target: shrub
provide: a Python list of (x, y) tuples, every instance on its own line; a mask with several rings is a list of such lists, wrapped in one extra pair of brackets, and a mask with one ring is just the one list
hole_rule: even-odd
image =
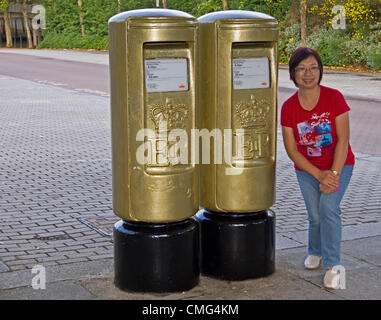
[(295, 50), (299, 47), (301, 30), (300, 32), (300, 24), (298, 23), (286, 28), (285, 28), (284, 32), (281, 32), (280, 35), (278, 43), (279, 47), (279, 59), (282, 63), (283, 62), (287, 63), (291, 54)]
[(301, 31), (300, 24), (298, 23), (292, 26), (285, 29), (286, 44), (285, 49), (286, 54), (289, 56), (300, 46), (301, 35)]
[(381, 70), (381, 43), (376, 43), (378, 44), (372, 44), (367, 48), (366, 53), (366, 61), (367, 67), (373, 70)]
[[(351, 38), (342, 30), (336, 30), (329, 28), (323, 28), (315, 32), (309, 31), (309, 35), (304, 45), (317, 50), (322, 59), (323, 64), (327, 66), (347, 66), (353, 64), (361, 64), (373, 70), (381, 70), (381, 46), (380, 42), (381, 34), (381, 25), (377, 24), (371, 27), (372, 31), (368, 37), (363, 39)], [(297, 23), (290, 27), (286, 28), (284, 32), (280, 34), (279, 45), (279, 60), (283, 62), (287, 62), (291, 54), (301, 45), (300, 38), (300, 25)]]
[(368, 44), (366, 42), (358, 40), (359, 39), (351, 39), (344, 42), (342, 47), (343, 51), (343, 57), (342, 62), (345, 67), (345, 65), (354, 64), (365, 64), (367, 59), (366, 56), (366, 52)]
[(311, 34), (306, 41), (305, 45), (314, 49), (318, 51), (324, 65), (331, 66), (339, 66), (343, 64), (345, 59), (344, 56), (343, 43), (346, 41), (342, 34), (339, 30), (327, 29), (321, 29), (316, 32)]

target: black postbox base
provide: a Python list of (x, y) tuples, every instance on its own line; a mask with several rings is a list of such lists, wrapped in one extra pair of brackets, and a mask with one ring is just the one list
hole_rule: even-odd
[(275, 270), (275, 216), (270, 211), (264, 211), (249, 213), (226, 213), (203, 210), (197, 216), (200, 225), (201, 245), (201, 273), (204, 275), (225, 280), (242, 280), (266, 276), (272, 274)]
[(121, 220), (114, 225), (113, 235), (114, 237), (114, 283), (120, 290), (139, 292), (172, 292), (185, 291), (190, 289), (198, 284), (200, 272), (199, 267), (199, 227), (197, 222), (193, 218), (174, 223), (158, 224), (139, 222), (133, 222)]

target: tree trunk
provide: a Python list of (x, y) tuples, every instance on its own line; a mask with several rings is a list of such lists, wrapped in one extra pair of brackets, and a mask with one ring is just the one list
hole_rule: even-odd
[(223, 4), (223, 10), (229, 10), (228, 4), (228, 0), (222, 0)]
[(300, 0), (300, 15), (301, 33), (301, 43), (303, 46), (307, 38), (307, 16), (306, 18), (307, 10), (307, 1), (305, 0)]
[(163, 8), (166, 9), (168, 8), (167, 4), (167, 0), (163, 0)]
[(81, 29), (81, 33), (84, 38), (85, 35), (85, 31), (83, 21), (82, 4), (82, 0), (78, 0), (79, 14), (80, 25)]
[(117, 0), (117, 12), (120, 13), (121, 11), (121, 0)]
[(33, 49), (33, 41), (30, 28), (29, 29), (29, 24), (27, 14), (26, 0), (23, 0), (22, 11), (23, 16), (24, 20), (25, 29), (27, 34), (28, 46), (29, 49)]
[(13, 47), (13, 43), (11, 29), (10, 22), (8, 14), (9, 14), (8, 9), (8, 7), (7, 6), (4, 10), (4, 21), (6, 37), (6, 46), (7, 48), (11, 48)]

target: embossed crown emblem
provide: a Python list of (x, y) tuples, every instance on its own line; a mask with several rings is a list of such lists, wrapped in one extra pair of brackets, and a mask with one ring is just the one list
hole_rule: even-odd
[(270, 110), (270, 104), (264, 99), (260, 100), (256, 100), (252, 94), (249, 102), (240, 102), (235, 105), (236, 114), (243, 129), (244, 128), (263, 128), (267, 127), (268, 123), (268, 117)]
[(166, 122), (167, 131), (168, 130), (179, 128), (185, 128), (186, 124), (185, 122), (188, 117), (188, 110), (184, 104), (173, 104), (169, 98), (166, 98), (166, 102), (165, 105), (161, 105), (157, 104), (150, 106), (150, 117), (154, 124), (157, 131), (162, 127), (163, 123)]

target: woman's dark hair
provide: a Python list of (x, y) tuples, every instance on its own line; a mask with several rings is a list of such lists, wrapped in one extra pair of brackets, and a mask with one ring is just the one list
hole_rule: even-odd
[(318, 84), (320, 84), (322, 78), (323, 72), (323, 67), (321, 59), (318, 53), (313, 49), (306, 47), (301, 47), (297, 49), (296, 49), (291, 56), (289, 62), (289, 70), (290, 78), (295, 84), (298, 88), (298, 85), (295, 80), (295, 69), (300, 62), (310, 56), (314, 56), (317, 61), (320, 72), (320, 74)]

